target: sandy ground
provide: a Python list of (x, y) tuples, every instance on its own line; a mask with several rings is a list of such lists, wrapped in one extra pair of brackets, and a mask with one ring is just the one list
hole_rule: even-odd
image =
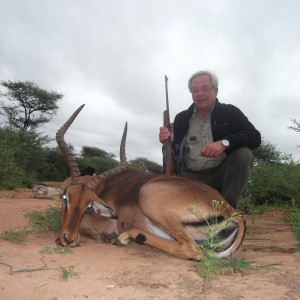
[[(55, 246), (56, 233), (50, 232), (35, 232), (29, 235), (26, 244), (14, 244), (0, 239), (0, 299), (107, 299), (131, 300), (138, 299), (214, 299), (300, 299), (300, 253), (296, 248), (296, 242), (290, 226), (285, 219), (283, 211), (266, 212), (263, 216), (246, 217), (248, 230), (245, 241), (237, 256), (252, 262), (254, 269), (235, 272), (231, 269), (225, 269), (217, 273), (210, 283), (210, 287), (205, 290), (203, 277), (197, 270), (197, 263), (178, 259), (153, 248), (132, 243), (125, 247), (117, 247), (112, 245), (102, 244), (86, 238), (82, 238), (81, 246), (73, 249), (71, 254), (41, 254), (41, 249), (46, 246)], [(31, 190), (20, 190), (16, 191), (0, 191), (0, 232), (15, 229), (23, 229), (28, 224), (23, 212), (37, 210), (43, 210), (51, 205), (58, 205), (52, 200), (47, 198), (41, 199), (33, 199)], [(61, 279), (61, 267), (78, 273), (66, 281)]]

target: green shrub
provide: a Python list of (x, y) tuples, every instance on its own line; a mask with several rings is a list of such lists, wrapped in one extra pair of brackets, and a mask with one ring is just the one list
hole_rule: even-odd
[(36, 171), (43, 163), (44, 156), (43, 153), (43, 145), (46, 143), (47, 139), (34, 132), (26, 132), (15, 130), (8, 128), (0, 128), (0, 167), (1, 171), (0, 176), (0, 186), (8, 188), (14, 187), (18, 187), (26, 185), (36, 181)]
[(293, 199), (290, 207), (288, 211), (289, 213), (290, 219), (296, 238), (298, 244), (298, 248), (300, 248), (300, 205), (296, 203), (295, 202)]
[(100, 174), (108, 170), (115, 168), (115, 167), (119, 166), (119, 161), (109, 157), (90, 157), (82, 158), (82, 157), (77, 159), (78, 163), (80, 169), (83, 169), (87, 167), (91, 167), (95, 168), (96, 172), (96, 174)]
[(280, 164), (260, 162), (258, 165), (253, 168), (249, 184), (243, 193), (243, 197), (252, 199), (254, 205), (263, 205), (267, 201), (268, 203), (289, 202), (294, 198), (298, 203), (300, 200), (300, 164), (288, 163)]

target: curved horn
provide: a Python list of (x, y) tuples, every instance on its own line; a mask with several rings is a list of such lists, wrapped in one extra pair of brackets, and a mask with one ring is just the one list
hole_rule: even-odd
[(123, 166), (127, 167), (128, 163), (127, 161), (125, 148), (126, 144), (127, 133), (128, 125), (126, 121), (125, 126), (123, 132), (123, 133), (120, 146), (120, 165)]
[(107, 171), (97, 176), (89, 182), (86, 184), (91, 190), (95, 189), (97, 184), (102, 181), (122, 172), (128, 167), (128, 163), (127, 161), (125, 148), (126, 144), (127, 130), (128, 127), (126, 122), (123, 133), (120, 146), (120, 166), (117, 167)]
[(67, 143), (66, 143), (64, 139), (64, 135), (75, 119), (84, 106), (86, 104), (83, 104), (77, 109), (61, 128), (57, 131), (56, 136), (56, 140), (59, 147), (62, 152), (65, 159), (66, 160), (70, 170), (70, 174), (72, 183), (74, 183), (78, 182), (80, 174), (80, 171), (77, 163), (75, 159), (75, 157)]

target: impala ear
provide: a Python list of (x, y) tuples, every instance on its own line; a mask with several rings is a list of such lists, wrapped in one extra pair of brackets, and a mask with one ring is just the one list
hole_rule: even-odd
[(109, 208), (104, 206), (101, 204), (94, 201), (92, 204), (92, 206), (94, 210), (97, 214), (108, 218), (117, 219), (117, 216), (114, 211)]
[(64, 186), (61, 184), (57, 183), (52, 185), (37, 184), (33, 184), (31, 187), (34, 191), (38, 193), (38, 195), (51, 196), (53, 195), (62, 194), (64, 190), (65, 186)]

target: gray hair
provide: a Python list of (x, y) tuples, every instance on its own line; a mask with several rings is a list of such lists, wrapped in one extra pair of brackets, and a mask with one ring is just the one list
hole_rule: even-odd
[(205, 75), (209, 77), (211, 84), (212, 88), (217, 89), (218, 87), (218, 80), (216, 76), (216, 75), (209, 71), (199, 71), (195, 73), (190, 77), (190, 78), (188, 82), (188, 87), (190, 91), (191, 89), (191, 84), (193, 79), (197, 77)]

